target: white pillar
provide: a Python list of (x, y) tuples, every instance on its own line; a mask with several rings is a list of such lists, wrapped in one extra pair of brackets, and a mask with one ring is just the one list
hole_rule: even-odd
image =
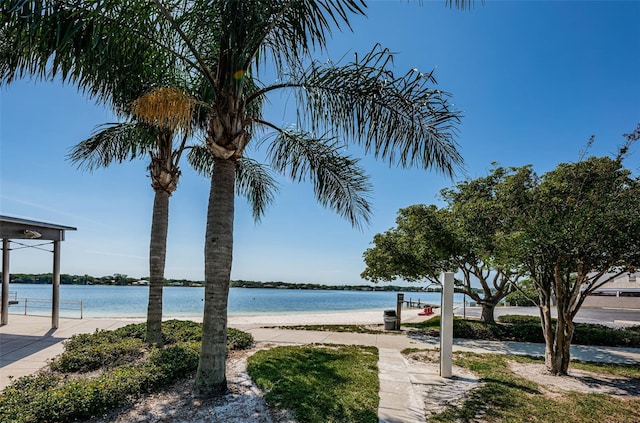
[(442, 284), (441, 309), (440, 320), (441, 318), (440, 337), (440, 376), (446, 378), (452, 377), (452, 355), (453, 333), (453, 304), (454, 282), (454, 273), (450, 272), (443, 273)]
[(52, 291), (52, 322), (51, 326), (53, 329), (57, 329), (59, 325), (59, 303), (60, 267), (60, 241), (56, 239), (53, 243), (53, 264)]
[(0, 325), (4, 325), (8, 324), (9, 290), (10, 277), (9, 264), (9, 254), (10, 250), (9, 245), (9, 239), (2, 239), (2, 247), (3, 251), (2, 256), (2, 289), (1, 287), (2, 297), (1, 312)]

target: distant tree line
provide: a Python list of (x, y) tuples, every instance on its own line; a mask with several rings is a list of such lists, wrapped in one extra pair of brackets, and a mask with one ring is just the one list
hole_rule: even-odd
[[(269, 282), (238, 280), (231, 282), (230, 286), (238, 288), (263, 288), (286, 289), (325, 290), (345, 290), (407, 292), (437, 292), (441, 290), (440, 286), (432, 286), (427, 288), (417, 287), (404, 287), (393, 285), (331, 285), (307, 283)], [(79, 275), (61, 274), (60, 283), (64, 285), (110, 285), (127, 286), (137, 284), (141, 281), (148, 281), (149, 277), (139, 278), (133, 278), (123, 274), (116, 273), (112, 275), (97, 277), (89, 275)], [(53, 275), (49, 273), (37, 274), (23, 274), (11, 274), (10, 279), (11, 283), (36, 284), (51, 284)], [(202, 286), (204, 281), (195, 281), (184, 279), (164, 279), (164, 286)]]

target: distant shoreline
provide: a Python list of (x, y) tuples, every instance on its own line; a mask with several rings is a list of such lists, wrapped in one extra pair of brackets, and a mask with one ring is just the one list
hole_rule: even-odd
[[(390, 291), (411, 292), (440, 292), (440, 289), (434, 288), (425, 289), (419, 286), (414, 287), (408, 286), (386, 285), (333, 285), (306, 283), (272, 282), (249, 281), (240, 280), (236, 281), (231, 281), (230, 287), (235, 288), (260, 289), (282, 289), (305, 290), (324, 290), (375, 291), (386, 292)], [(96, 278), (95, 280), (85, 282), (82, 277), (70, 277), (64, 274), (61, 278), (61, 285), (84, 286), (130, 286), (134, 287), (145, 286), (149, 283), (147, 279), (131, 280), (122, 281), (122, 283), (116, 283)], [(17, 284), (38, 285), (52, 285), (50, 275), (20, 275), (20, 277), (12, 278), (11, 283)], [(200, 288), (204, 287), (204, 282), (198, 281), (176, 280), (167, 279), (163, 285), (165, 287), (173, 287)]]

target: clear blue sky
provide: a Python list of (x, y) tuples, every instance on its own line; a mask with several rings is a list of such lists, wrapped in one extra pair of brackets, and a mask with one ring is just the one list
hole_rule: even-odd
[[(464, 113), (458, 140), (467, 171), (456, 178), (484, 176), (494, 161), (506, 166), (533, 164), (540, 173), (554, 168), (560, 162), (575, 161), (591, 135), (596, 135), (593, 155), (611, 154), (640, 120), (640, 1), (614, 1), (478, 2), (472, 11), (450, 10), (441, 1), (429, 2), (374, 1), (369, 4), (368, 18), (355, 18), (352, 33), (334, 33), (328, 55), (335, 60), (355, 52), (365, 53), (377, 42), (395, 52), (396, 72), (402, 74), (413, 67), (425, 72), (435, 68), (440, 89), (452, 93), (455, 106)], [(0, 214), (76, 226), (62, 246), (62, 273), (104, 275), (123, 273), (137, 278), (148, 275), (148, 245), (153, 194), (143, 161), (136, 161), (89, 173), (77, 170), (64, 158), (72, 145), (88, 137), (95, 126), (115, 119), (108, 111), (77, 93), (73, 86), (23, 80), (1, 88), (0, 167)], [(436, 173), (395, 168), (366, 157), (363, 162), (373, 180), (373, 217), (370, 225), (358, 231), (331, 211), (315, 203), (311, 186), (280, 179), (280, 194), (260, 224), (254, 224), (245, 200), (237, 200), (233, 279), (341, 284), (361, 284), (362, 255), (375, 234), (393, 227), (397, 209), (416, 203), (439, 204), (438, 191), (454, 183)], [(178, 191), (172, 196), (166, 277), (203, 280), (203, 242), (209, 183), (184, 166)], [(18, 249), (11, 254), (12, 273), (51, 272), (51, 253)], [(266, 116), (276, 122), (293, 122), (294, 104), (276, 96)], [(637, 145), (626, 165), (637, 172), (640, 152)]]

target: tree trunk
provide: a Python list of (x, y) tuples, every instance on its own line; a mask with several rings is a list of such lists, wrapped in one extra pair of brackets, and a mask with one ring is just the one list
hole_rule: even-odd
[(480, 305), (482, 306), (481, 319), (482, 321), (490, 323), (494, 323), (495, 322), (494, 315), (495, 304), (483, 303)]
[(167, 235), (168, 229), (169, 199), (170, 195), (165, 189), (155, 190), (152, 218), (149, 262), (150, 276), (147, 318), (146, 341), (150, 344), (158, 346), (162, 346), (162, 332), (161, 327), (163, 307), (163, 287), (165, 264)]
[(570, 359), (570, 347), (574, 330), (574, 325), (571, 318), (565, 309), (567, 305), (564, 300), (566, 300), (558, 298), (558, 316), (555, 331), (555, 338), (552, 365), (550, 372), (555, 375), (567, 375)]
[(555, 374), (554, 369), (556, 368), (555, 359), (556, 359), (554, 346), (555, 344), (555, 333), (553, 327), (551, 313), (551, 291), (549, 290), (539, 291), (540, 304), (539, 307), (543, 334), (545, 341), (545, 365), (547, 369), (551, 374)]
[(226, 356), (227, 304), (232, 263), (233, 243), (235, 172), (236, 162), (232, 159), (215, 158), (210, 190), (205, 241), (205, 289), (202, 344), (200, 359), (195, 381), (194, 396), (200, 398), (224, 395), (227, 391), (227, 385), (225, 368)]

